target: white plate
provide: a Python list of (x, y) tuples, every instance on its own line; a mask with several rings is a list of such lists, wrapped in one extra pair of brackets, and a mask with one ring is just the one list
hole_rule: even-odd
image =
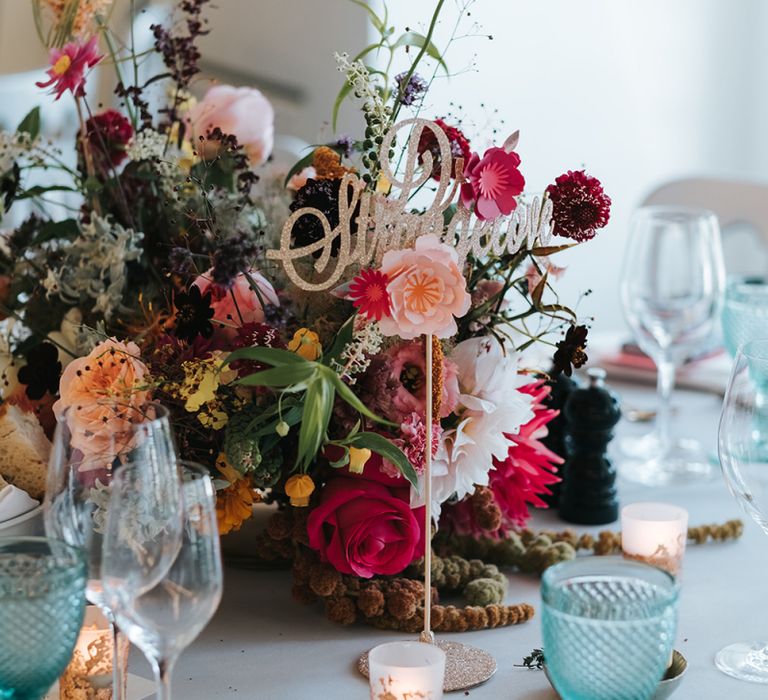
[[(33, 509), (11, 519), (4, 521), (0, 521), (0, 536), (15, 535), (33, 535), (42, 533), (42, 523), (38, 529), (35, 523), (31, 522), (34, 518), (41, 517), (43, 509), (42, 505), (38, 505)], [(4, 531), (12, 529), (19, 531), (10, 533)]]

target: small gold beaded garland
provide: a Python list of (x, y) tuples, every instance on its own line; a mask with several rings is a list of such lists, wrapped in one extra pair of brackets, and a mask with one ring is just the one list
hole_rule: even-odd
[[(438, 235), (446, 243), (455, 247), (462, 266), (470, 252), (479, 259), (489, 254), (516, 253), (523, 247), (547, 246), (552, 236), (552, 202), (547, 198), (534, 197), (530, 202), (518, 206), (510, 216), (487, 220), (478, 219), (460, 201), (446, 227), (443, 215), (455, 200), (463, 178), (463, 158), (453, 158), (448, 137), (440, 126), (429, 120), (414, 118), (404, 120), (392, 126), (383, 139), (379, 153), (382, 180), (400, 193), (395, 197), (367, 190), (367, 185), (356, 174), (348, 172), (342, 177), (339, 192), (338, 225), (332, 229), (326, 216), (317, 208), (307, 207), (294, 211), (283, 224), (279, 248), (267, 251), (267, 259), (281, 261), (288, 279), (299, 288), (312, 292), (327, 290), (345, 281), (345, 272), (352, 266), (364, 267), (380, 261), (387, 250), (410, 247), (419, 236), (430, 234)], [(409, 211), (409, 197), (432, 177), (434, 157), (429, 150), (423, 152), (419, 163), (418, 143), (425, 128), (436, 137), (440, 155), (440, 177), (431, 205), (423, 212)], [(293, 227), (302, 216), (316, 217), (325, 233), (320, 240), (295, 248), (291, 247)], [(391, 166), (389, 154), (398, 131), (409, 128), (403, 179), (399, 180)], [(305, 279), (295, 262), (318, 255), (311, 268), (311, 279)], [(338, 252), (332, 257), (332, 247), (339, 238)], [(514, 136), (508, 142), (512, 148), (517, 141)]]

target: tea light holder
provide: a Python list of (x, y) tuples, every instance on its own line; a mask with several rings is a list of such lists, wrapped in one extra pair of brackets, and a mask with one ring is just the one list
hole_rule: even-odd
[(682, 508), (669, 504), (644, 502), (625, 506), (621, 512), (621, 529), (622, 549), (625, 558), (642, 561), (667, 571), (676, 576), (680, 574), (687, 539), (688, 513)]
[(441, 700), (443, 696), (443, 688), (446, 660), (446, 653), (434, 644), (414, 641), (384, 643), (370, 650), (368, 657), (371, 700)]
[[(90, 605), (86, 608), (85, 617), (72, 658), (59, 681), (59, 700), (111, 700), (113, 696), (113, 669), (115, 658), (112, 631), (109, 622), (98, 607)], [(126, 665), (129, 651), (129, 641), (121, 636), (118, 655), (124, 669)], [(123, 687), (123, 698), (127, 689)]]

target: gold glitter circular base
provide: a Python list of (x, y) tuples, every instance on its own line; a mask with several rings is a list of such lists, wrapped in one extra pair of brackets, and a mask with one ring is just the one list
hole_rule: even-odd
[[(457, 642), (440, 640), (435, 643), (446, 653), (446, 670), (444, 684), (444, 691), (449, 692), (469, 689), (479, 685), (488, 680), (497, 671), (497, 664), (492, 655), (483, 650)], [(368, 650), (358, 659), (358, 669), (363, 676), (369, 678)]]

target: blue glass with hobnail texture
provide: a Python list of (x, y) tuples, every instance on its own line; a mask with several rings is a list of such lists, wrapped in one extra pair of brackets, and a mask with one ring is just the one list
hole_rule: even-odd
[(728, 351), (734, 358), (740, 346), (752, 340), (768, 338), (768, 280), (761, 277), (734, 277), (729, 280), (726, 287), (722, 318), (723, 340)]
[(0, 538), (0, 700), (40, 700), (55, 682), (70, 661), (82, 624), (85, 608), (86, 562), (80, 550), (55, 540), (33, 537), (20, 538)]
[(564, 700), (650, 700), (669, 662), (676, 634), (678, 588), (673, 577), (660, 569), (615, 557), (588, 557), (562, 563), (548, 569), (542, 579), (543, 612), (542, 617), (544, 655), (548, 672), (556, 689)]

